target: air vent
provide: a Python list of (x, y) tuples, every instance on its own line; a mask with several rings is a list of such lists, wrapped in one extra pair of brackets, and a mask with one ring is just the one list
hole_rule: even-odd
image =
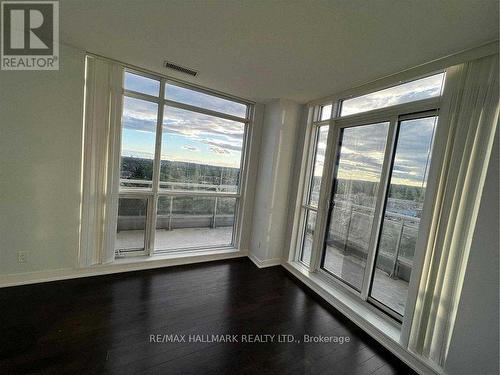
[(184, 67), (172, 62), (166, 61), (165, 60), (164, 65), (167, 69), (171, 69), (179, 72), (193, 76), (197, 76), (198, 72), (194, 70)]

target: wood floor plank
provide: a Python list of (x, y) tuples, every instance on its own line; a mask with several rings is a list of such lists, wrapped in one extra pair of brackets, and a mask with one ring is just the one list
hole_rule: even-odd
[[(7, 374), (236, 374), (414, 374), (410, 369), (341, 314), (280, 267), (258, 269), (247, 259), (231, 260), (62, 281), (0, 289), (0, 373)], [(241, 342), (241, 335), (293, 335), (294, 341), (286, 343), (255, 343)], [(342, 344), (303, 343), (304, 334), (349, 337), (350, 341)], [(240, 342), (189, 342), (189, 335), (237, 335)], [(172, 334), (185, 335), (187, 342), (150, 343), (150, 335)]]

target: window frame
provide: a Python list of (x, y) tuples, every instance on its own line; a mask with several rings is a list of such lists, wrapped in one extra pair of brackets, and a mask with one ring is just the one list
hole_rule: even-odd
[[(334, 112), (336, 114), (339, 109), (338, 102), (327, 102), (310, 108), (310, 120), (306, 135), (307, 148), (305, 154), (305, 159), (302, 164), (306, 166), (300, 170), (305, 173), (301, 178), (301, 182), (298, 195), (300, 202), (299, 208), (300, 212), (298, 220), (298, 225), (296, 229), (296, 236), (295, 245), (291, 260), (298, 262), (307, 269), (311, 271), (311, 265), (313, 261), (314, 251), (313, 251), (316, 239), (316, 235), (313, 236), (313, 242), (311, 248), (311, 257), (308, 265), (302, 261), (303, 253), (303, 245), (306, 233), (305, 232), (308, 212), (312, 211), (316, 213), (316, 223), (315, 228), (318, 228), (318, 210), (321, 200), (321, 191), (323, 187), (325, 176), (323, 174), (320, 186), (320, 196), (316, 207), (309, 204), (309, 199), (312, 187), (313, 172), (317, 154), (316, 152), (320, 133), (320, 129), (323, 125), (328, 127), (327, 145), (325, 152), (325, 163), (322, 169), (324, 174), (327, 162), (328, 144), (332, 131), (331, 123)], [(332, 105), (330, 118), (321, 121), (323, 107)]]
[[(441, 73), (446, 73), (445, 68), (403, 81), (398, 81), (379, 87), (372, 87), (368, 90), (358, 89), (351, 90), (348, 95), (340, 95), (325, 101), (312, 102), (309, 106), (310, 110), (316, 116), (310, 116), (307, 123), (302, 164), (301, 180), (297, 195), (296, 215), (289, 256), (289, 262), (298, 268), (306, 270), (311, 275), (316, 275), (334, 288), (339, 288), (361, 300), (364, 305), (385, 321), (393, 325), (399, 326), (403, 333), (409, 330), (416, 296), (415, 290), (422, 271), (422, 265), (416, 259), (413, 265), (408, 292), (405, 314), (401, 316), (382, 304), (370, 297), (370, 293), (386, 200), (389, 187), (392, 164), (397, 147), (397, 133), (401, 119), (420, 118), (439, 114), (439, 109), (446, 80), (445, 74), (440, 96), (404, 103), (340, 117), (341, 105), (344, 100)], [(334, 169), (338, 156), (338, 143), (341, 128), (364, 125), (386, 121), (390, 123), (384, 158), (384, 164), (376, 203), (374, 221), (370, 238), (369, 249), (364, 274), (362, 290), (358, 291), (325, 270), (321, 267), (324, 254), (323, 247), (327, 229), (329, 209), (332, 197)], [(329, 131), (316, 220), (316, 224), (311, 252), (311, 264), (307, 266), (300, 262), (305, 224), (307, 206), (304, 205), (309, 195), (310, 181), (313, 165), (311, 157), (315, 152), (315, 146), (312, 142), (313, 134), (312, 130), (320, 121), (315, 121), (321, 113), (321, 108), (333, 101), (332, 118), (321, 122), (329, 123)], [(422, 237), (428, 238), (428, 228), (424, 225), (419, 225), (418, 240), (415, 250), (415, 257), (424, 251)], [(428, 180), (424, 206), (424, 211), (435, 196), (434, 181)], [(437, 148), (440, 140), (435, 137), (433, 149)], [(423, 215), (429, 215), (428, 208)], [(433, 163), (440, 162), (433, 159)]]
[[(163, 76), (152, 74), (141, 69), (120, 64), (123, 71), (120, 94), (121, 100), (121, 107), (119, 111), (119, 123), (117, 127), (115, 136), (120, 140), (122, 131), (123, 98), (128, 97), (158, 104), (158, 111), (156, 121), (155, 148), (154, 152), (152, 180), (149, 187), (143, 188), (126, 187), (120, 186), (121, 160), (121, 141), (119, 145), (116, 156), (119, 160), (116, 171), (114, 171), (117, 183), (116, 192), (116, 202), (121, 198), (140, 198), (147, 199), (147, 214), (143, 249), (115, 249), (117, 218), (114, 219), (115, 223), (113, 245), (115, 257), (144, 256), (150, 256), (175, 253), (183, 253), (225, 249), (234, 249), (239, 250), (241, 233), (241, 218), (245, 199), (243, 191), (245, 190), (249, 160), (251, 125), (253, 121), (255, 107), (254, 103), (222, 93), (203, 88)], [(239, 178), (236, 192), (196, 191), (169, 190), (160, 188), (161, 151), (162, 143), (164, 112), (167, 107), (178, 108), (196, 113), (212, 116), (238, 122), (243, 124), (243, 134)], [(198, 246), (169, 249), (155, 249), (155, 240), (157, 217), (158, 200), (160, 196), (175, 197), (194, 197), (235, 198), (235, 207), (232, 239), (230, 244), (224, 245)], [(235, 116), (171, 100), (165, 98), (166, 84), (171, 84), (202, 93), (246, 105), (247, 109), (245, 118)], [(125, 72), (160, 81), (159, 96), (153, 96), (124, 88), (125, 78)], [(148, 185), (150, 181), (145, 181)]]

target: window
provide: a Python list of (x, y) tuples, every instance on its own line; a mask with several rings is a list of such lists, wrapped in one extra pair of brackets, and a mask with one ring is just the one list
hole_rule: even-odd
[(153, 96), (159, 96), (160, 82), (159, 80), (149, 78), (126, 71), (124, 74), (124, 86), (126, 90), (132, 91)]
[[(415, 267), (413, 263), (418, 236), (428, 236), (420, 227), (432, 151), (438, 118), (439, 100), (445, 75), (440, 73), (397, 86), (331, 104), (315, 106), (317, 117), (311, 124), (311, 134), (301, 207), (297, 217), (298, 227), (296, 242), (295, 260), (307, 265), (312, 272), (317, 272), (337, 285), (342, 285), (367, 303), (375, 306), (401, 323), (406, 312), (410, 277)], [(331, 109), (338, 105), (342, 109), (337, 118)], [(381, 109), (377, 112), (363, 113), (374, 109)], [(330, 120), (327, 126), (324, 120)]]
[(361, 296), (401, 321), (404, 315), (410, 277), (422, 210), (431, 151), (437, 119), (434, 111), (431, 115), (421, 114), (401, 115), (395, 120), (360, 125), (355, 119), (340, 123), (336, 146), (337, 151), (332, 179), (332, 191), (322, 252), (321, 269), (351, 288)]
[(325, 160), (325, 155), (328, 133), (328, 126), (320, 126), (318, 129), (316, 148), (314, 154), (314, 161), (311, 179), (310, 194), (309, 192), (308, 203), (310, 206), (317, 207), (319, 200), (319, 196), (323, 171), (324, 164)]
[(321, 107), (321, 111), (320, 118), (321, 121), (327, 120), (331, 118), (333, 105), (331, 104), (327, 105), (325, 105)]
[(194, 106), (230, 115), (244, 119), (247, 117), (247, 105), (200, 92), (173, 84), (167, 83), (165, 93), (165, 98), (169, 100)]
[(168, 250), (181, 250), (187, 247), (209, 247), (232, 244), (236, 199), (221, 197), (186, 197), (160, 196), (158, 202), (157, 221), (155, 239), (155, 249)]
[(124, 96), (123, 105), (122, 123), (121, 148), (121, 166), (120, 170), (121, 186), (132, 188), (152, 188), (153, 164), (155, 149), (158, 105), (147, 101)]
[(346, 116), (372, 110), (425, 99), (441, 96), (445, 73), (441, 73), (424, 78), (416, 80), (375, 92), (350, 99), (343, 100), (341, 106), (341, 116)]
[(401, 316), (404, 314), (416, 243), (425, 194), (429, 164), (437, 117), (432, 116), (421, 118), (401, 121), (390, 182), (388, 190), (383, 219), (371, 289), (371, 296), (377, 301), (383, 304)]
[(319, 201), (319, 196), (325, 158), (325, 154), (329, 128), (328, 124), (320, 126), (315, 126), (314, 132), (315, 137), (313, 138), (312, 151), (313, 151), (311, 160), (312, 166), (312, 172), (310, 177), (309, 184), (305, 197), (305, 201), (302, 208), (305, 219), (304, 227), (302, 229), (302, 234), (301, 251), (299, 259), (306, 265), (310, 264), (314, 233), (316, 224), (316, 214)]
[(171, 190), (215, 191), (236, 193), (240, 176), (240, 167), (242, 156), (244, 129), (244, 123), (234, 121), (177, 108), (165, 106), (163, 125), (160, 179), (160, 188)]
[(339, 152), (334, 178), (333, 198), (330, 206), (329, 223), (326, 237), (323, 264), (323, 268), (359, 291), (361, 290), (368, 251), (371, 230), (374, 219), (374, 210), (380, 184), (384, 152), (386, 145), (389, 123), (380, 123), (342, 129), (338, 142)]
[(135, 72), (125, 70), (124, 77), (120, 161), (120, 184), (117, 229), (115, 248), (118, 254), (150, 254), (164, 252), (236, 246), (238, 230), (236, 226), (241, 198), (242, 167), (245, 150), (245, 137), (249, 120), (249, 105), (230, 99), (171, 83)]
[(148, 199), (121, 197), (119, 199), (117, 228), (117, 235), (115, 243), (115, 249), (122, 251), (143, 251), (145, 248), (145, 234), (147, 213)]
[(337, 153), (332, 185), (332, 196), (327, 218), (327, 228), (323, 244), (321, 269), (350, 287), (368, 300), (399, 320), (404, 316), (409, 282), (423, 205), (427, 174), (437, 118), (434, 114), (430, 116), (416, 114), (398, 116), (398, 120), (359, 125), (351, 120), (341, 126), (337, 140)]
[(316, 211), (309, 209), (305, 209), (305, 213), (306, 217), (304, 232), (303, 237), (302, 249), (302, 253), (300, 259), (305, 265), (309, 265), (311, 260), (311, 255), (313, 243), (315, 229), (316, 223)]

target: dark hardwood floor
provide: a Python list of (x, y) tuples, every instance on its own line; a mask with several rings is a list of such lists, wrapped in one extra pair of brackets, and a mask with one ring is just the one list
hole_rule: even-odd
[[(47, 283), (0, 289), (0, 374), (133, 374), (137, 373), (160, 374), (336, 374), (356, 375), (414, 374), (412, 370), (291, 276), (281, 267), (258, 269), (246, 258), (232, 260)], [(260, 334), (291, 335), (301, 343), (244, 343), (241, 336), (236, 336), (239, 343), (189, 342), (189, 335), (219, 335), (223, 334), (240, 335)], [(303, 343), (303, 334), (350, 337), (349, 343)], [(186, 342), (150, 343), (150, 335), (185, 335)]]

